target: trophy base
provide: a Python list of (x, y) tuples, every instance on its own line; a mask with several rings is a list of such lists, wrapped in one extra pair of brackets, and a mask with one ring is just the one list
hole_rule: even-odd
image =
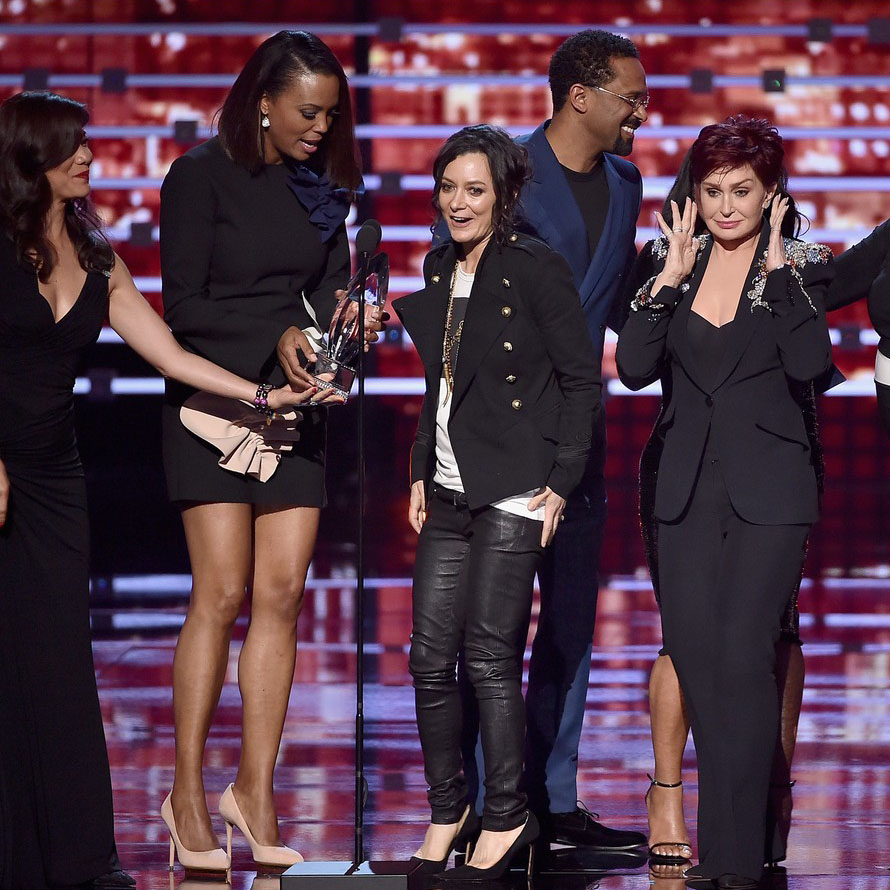
[(319, 390), (331, 390), (342, 399), (344, 403), (348, 400), (350, 389), (351, 391), (351, 382), (348, 390), (337, 382), (323, 379), (315, 376), (315, 383)]

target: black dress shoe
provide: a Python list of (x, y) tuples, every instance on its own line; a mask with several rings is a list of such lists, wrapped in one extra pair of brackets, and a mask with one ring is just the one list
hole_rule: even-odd
[(686, 886), (695, 890), (712, 890), (717, 887), (716, 879), (712, 878), (701, 873), (702, 866), (698, 865), (687, 869), (684, 874)]
[(94, 890), (118, 890), (118, 888), (131, 888), (136, 886), (136, 880), (130, 875), (122, 869), (114, 869), (92, 880), (88, 886)]
[(758, 890), (761, 886), (761, 880), (739, 875), (726, 873), (722, 875), (717, 879), (716, 884), (718, 890)]
[(585, 847), (602, 850), (629, 850), (646, 844), (646, 836), (640, 832), (610, 828), (597, 821), (599, 815), (591, 812), (579, 802), (579, 806), (573, 811), (566, 813), (552, 813), (546, 817), (545, 832), (548, 840), (553, 843)]

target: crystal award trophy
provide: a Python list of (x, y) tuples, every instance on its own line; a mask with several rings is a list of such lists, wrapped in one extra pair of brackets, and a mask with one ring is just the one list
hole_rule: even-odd
[[(364, 338), (359, 328), (359, 306), (361, 295), (361, 276), (358, 272), (350, 280), (346, 288), (346, 294), (337, 304), (328, 332), (323, 338), (321, 347), (316, 350), (317, 360), (309, 369), (320, 389), (333, 389), (345, 402), (357, 375), (360, 352), (364, 345)], [(368, 261), (365, 283), (365, 311), (383, 308), (387, 296), (389, 280), (389, 261), (386, 253), (379, 253)]]

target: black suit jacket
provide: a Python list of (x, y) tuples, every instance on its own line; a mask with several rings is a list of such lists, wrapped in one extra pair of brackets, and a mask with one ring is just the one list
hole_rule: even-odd
[[(664, 522), (678, 519), (689, 502), (709, 434), (719, 456), (725, 482), (734, 508), (743, 519), (756, 524), (812, 523), (819, 517), (818, 492), (812, 452), (800, 407), (794, 397), (788, 380), (811, 381), (831, 366), (831, 347), (823, 305), (825, 293), (834, 273), (829, 248), (786, 239), (787, 265), (767, 275), (764, 260), (770, 230), (765, 226), (744, 288), (715, 386), (704, 385), (690, 350), (686, 332), (690, 309), (710, 256), (712, 241), (705, 235), (692, 275), (679, 291), (667, 288), (659, 292), (648, 307), (648, 289), (663, 265), (668, 245), (663, 237), (647, 245), (636, 266), (643, 285), (618, 342), (617, 359), (621, 380), (635, 391), (667, 374), (666, 401), (658, 422), (665, 446), (659, 462), (654, 509), (656, 517)], [(663, 301), (668, 308), (656, 308)]]
[[(567, 262), (541, 242), (526, 235), (513, 234), (503, 246), (491, 240), (478, 265), (466, 313), (455, 374), (448, 429), (469, 505), (473, 509), (546, 485), (565, 498), (581, 479), (590, 447), (594, 416), (599, 409), (601, 387), (593, 349)], [(452, 241), (432, 249), (424, 261), (425, 288), (394, 302), (394, 309), (414, 342), (425, 369), (426, 392), (411, 457), (411, 483), (423, 479), (428, 497), (435, 468), (436, 405), (442, 368), (442, 348), (451, 277), (457, 257)]]

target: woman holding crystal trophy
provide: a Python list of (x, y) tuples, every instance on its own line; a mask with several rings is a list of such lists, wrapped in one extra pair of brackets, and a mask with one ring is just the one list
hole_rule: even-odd
[[(273, 775), (292, 684), (296, 650), (296, 625), (325, 496), (324, 469), (327, 405), (343, 402), (345, 393), (312, 375), (309, 365), (319, 357), (320, 334), (335, 316), (354, 312), (346, 292), (350, 261), (345, 221), (351, 201), (361, 187), (348, 83), (339, 61), (318, 37), (303, 31), (282, 31), (261, 43), (235, 81), (220, 113), (219, 135), (175, 160), (161, 190), (161, 256), (165, 318), (177, 339), (187, 349), (260, 383), (256, 401), (281, 384), (313, 391), (313, 407), (281, 415), (261, 414), (237, 401), (223, 400), (168, 381), (163, 416), (163, 449), (170, 497), (181, 509), (193, 576), (192, 596), (172, 667), (176, 752), (174, 787), (161, 808), (181, 865), (194, 870), (215, 871), (230, 867), (232, 827), (240, 829), (260, 867), (281, 868), (303, 860), (300, 854), (281, 842), (273, 796)], [(222, 850), (211, 824), (202, 774), (204, 748), (225, 675), (232, 629), (248, 589), (251, 594), (251, 619), (237, 666), (243, 708), (241, 753), (237, 774), (218, 802), (227, 827), (228, 850)], [(368, 309), (364, 341), (373, 342), (382, 327), (379, 311)]]

